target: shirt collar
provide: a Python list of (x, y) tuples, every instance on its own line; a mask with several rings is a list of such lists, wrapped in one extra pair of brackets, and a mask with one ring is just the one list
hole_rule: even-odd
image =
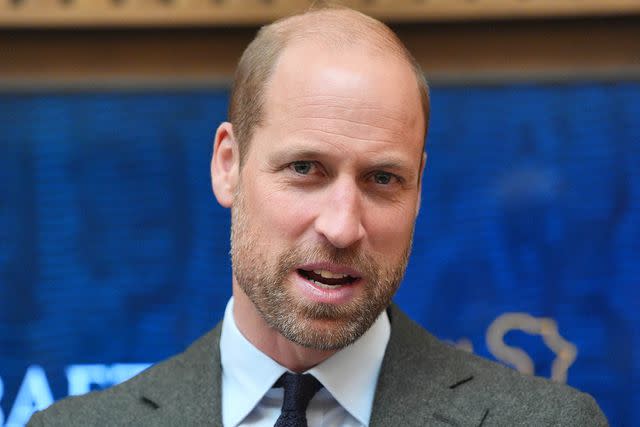
[[(378, 376), (390, 334), (390, 323), (385, 310), (359, 339), (308, 371), (316, 377), (343, 408), (364, 425), (368, 425), (372, 408)], [(223, 425), (236, 426), (250, 413), (276, 381), (287, 369), (260, 351), (240, 333), (233, 317), (233, 297), (227, 304), (223, 320), (220, 342), (220, 348), (223, 382), (225, 391), (222, 395)]]
[(260, 351), (244, 337), (238, 329), (233, 316), (233, 298), (231, 298), (226, 306), (222, 327), (220, 341), (220, 351), (224, 391), (222, 395), (222, 417), (224, 426), (236, 426), (243, 420), (260, 401), (286, 369)]
[(386, 348), (390, 335), (390, 323), (385, 309), (370, 328), (359, 339), (308, 371), (316, 377), (338, 402), (343, 407), (355, 418), (365, 426), (369, 424), (378, 377)]

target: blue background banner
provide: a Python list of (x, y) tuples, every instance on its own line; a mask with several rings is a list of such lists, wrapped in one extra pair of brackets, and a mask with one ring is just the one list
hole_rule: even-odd
[[(488, 358), (514, 363), (526, 370), (528, 361), (538, 376), (555, 377), (592, 394), (615, 426), (640, 425), (640, 166), (640, 83), (587, 83), (560, 85), (518, 85), (487, 87), (434, 87), (433, 112), (421, 209), (408, 273), (395, 300), (414, 318), (439, 337)], [(227, 91), (170, 92), (70, 94), (1, 94), (0, 106), (0, 425), (22, 425), (34, 408), (64, 397), (122, 381), (149, 364), (178, 352), (219, 321), (230, 293), (229, 212), (218, 206), (210, 190), (209, 163), (215, 126), (226, 117)], [(516, 346), (525, 352), (514, 356)]]

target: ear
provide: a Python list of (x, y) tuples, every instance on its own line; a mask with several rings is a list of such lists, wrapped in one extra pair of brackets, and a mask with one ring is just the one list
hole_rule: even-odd
[(418, 188), (418, 195), (417, 199), (416, 212), (415, 216), (417, 217), (419, 213), (421, 205), (422, 181), (423, 183), (424, 174), (424, 170), (426, 165), (427, 159), (427, 154), (425, 150), (422, 154), (419, 179)]
[(214, 141), (213, 152), (211, 163), (211, 178), (213, 191), (217, 200), (221, 206), (228, 208), (232, 206), (235, 193), (239, 180), (239, 150), (233, 132), (232, 124), (228, 122), (223, 122), (217, 129)]

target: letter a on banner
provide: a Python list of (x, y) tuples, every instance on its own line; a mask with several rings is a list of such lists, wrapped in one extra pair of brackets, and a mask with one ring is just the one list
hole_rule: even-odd
[(53, 397), (43, 368), (36, 365), (28, 367), (23, 381), (18, 392), (12, 409), (8, 416), (6, 427), (13, 427), (24, 426), (35, 411), (44, 409), (53, 403)]

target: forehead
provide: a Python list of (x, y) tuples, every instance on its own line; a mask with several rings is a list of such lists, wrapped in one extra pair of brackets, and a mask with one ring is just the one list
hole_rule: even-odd
[(266, 87), (264, 117), (265, 126), (273, 126), (292, 131), (298, 130), (336, 132), (338, 137), (384, 142), (403, 143), (422, 147), (424, 132), (424, 122), (418, 85), (413, 71), (406, 61), (396, 55), (360, 47), (332, 48), (315, 41), (305, 41), (292, 44), (283, 51), (275, 66), (272, 76)]

